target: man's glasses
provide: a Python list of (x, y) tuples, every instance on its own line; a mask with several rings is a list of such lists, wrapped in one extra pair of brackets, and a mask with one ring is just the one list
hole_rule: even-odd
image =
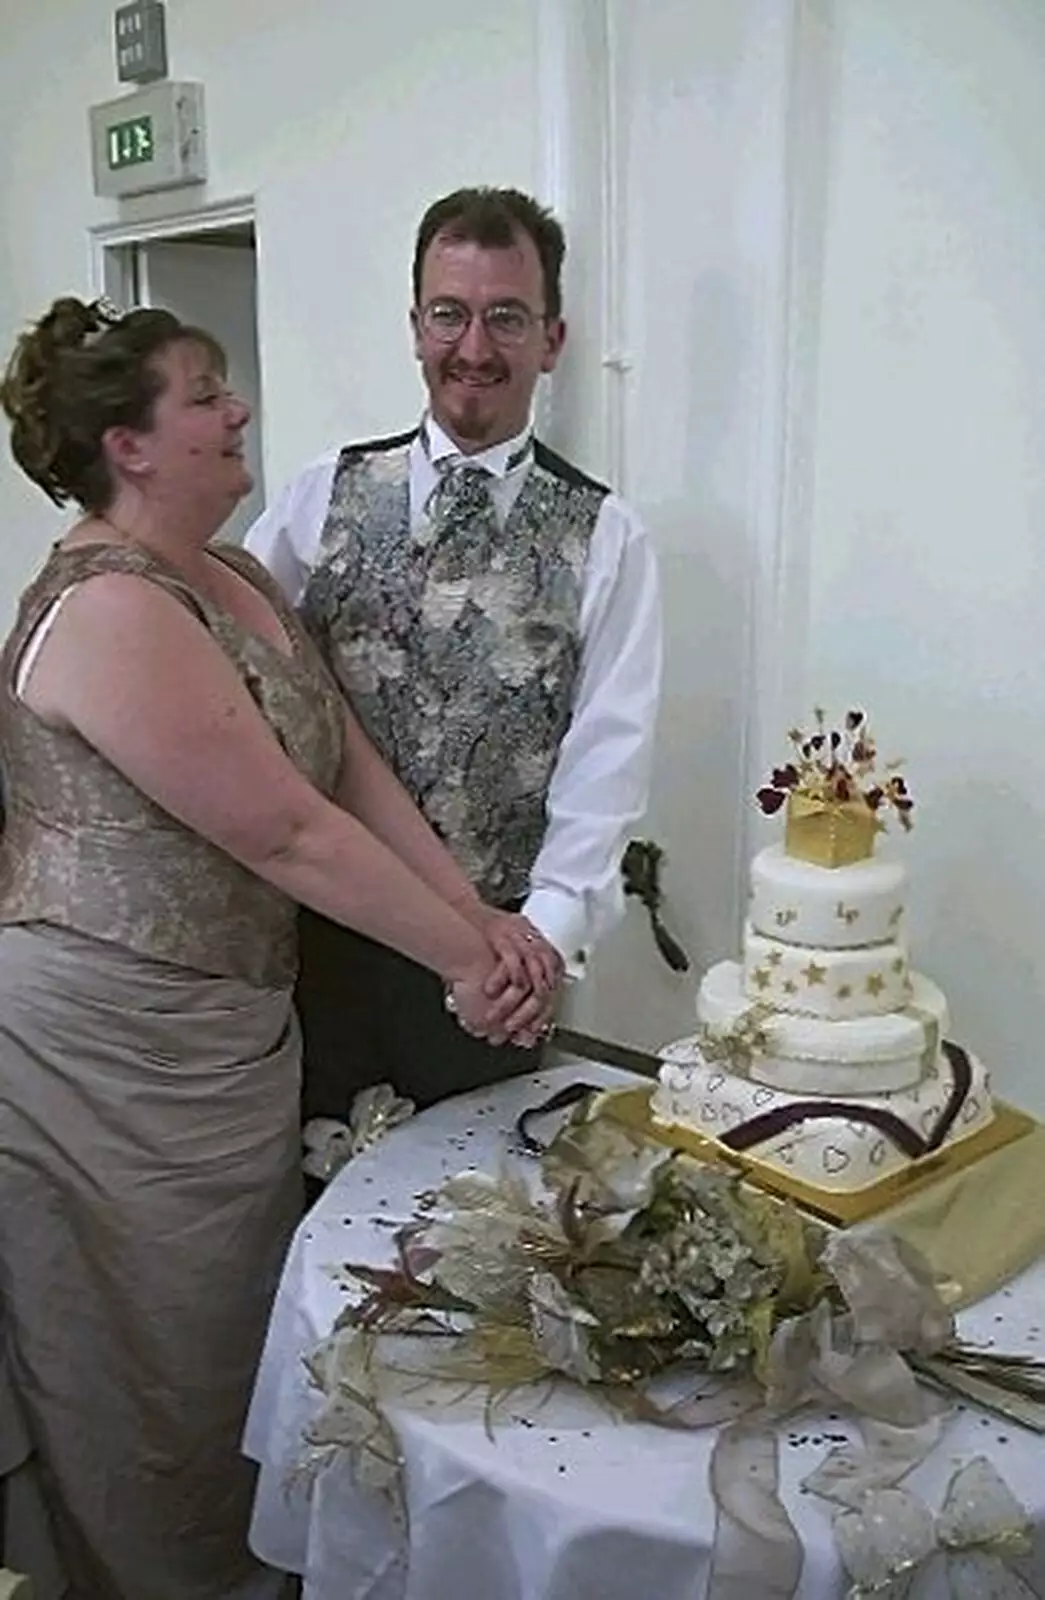
[(476, 313), (456, 299), (435, 299), (420, 310), (419, 319), (421, 329), (436, 343), (451, 345), (462, 339), (477, 315), (488, 337), (496, 346), (508, 348), (521, 345), (527, 338), (536, 324), (546, 319), (521, 304), (513, 302), (494, 303)]

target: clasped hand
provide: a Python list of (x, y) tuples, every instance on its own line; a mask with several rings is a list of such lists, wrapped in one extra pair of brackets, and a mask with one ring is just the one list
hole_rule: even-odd
[(463, 977), (448, 987), (448, 1003), (464, 1030), (493, 1044), (512, 1043), (531, 1048), (549, 1033), (565, 968), (561, 955), (524, 916), (485, 907), (479, 922), (491, 952), (484, 970)]

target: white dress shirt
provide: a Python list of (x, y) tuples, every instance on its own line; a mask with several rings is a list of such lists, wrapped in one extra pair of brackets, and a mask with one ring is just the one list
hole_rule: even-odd
[[(612, 493), (602, 503), (590, 543), (580, 610), (581, 655), (571, 722), (560, 747), (547, 798), (547, 826), (523, 912), (558, 949), (571, 968), (617, 919), (624, 907), (619, 865), (629, 831), (645, 812), (661, 666), (661, 620), (656, 565), (648, 536), (635, 514)], [(329, 454), (304, 469), (252, 525), (245, 546), (265, 565), (295, 607), (301, 603), (315, 561), (330, 501), (338, 453)], [(436, 463), (460, 453), (436, 422), (425, 419), (426, 443), (419, 434), (409, 449), (411, 523), (420, 517), (438, 481)], [(526, 433), (468, 458), (493, 474), (492, 497), (502, 528), (532, 465), (532, 453), (507, 470), (528, 439)]]

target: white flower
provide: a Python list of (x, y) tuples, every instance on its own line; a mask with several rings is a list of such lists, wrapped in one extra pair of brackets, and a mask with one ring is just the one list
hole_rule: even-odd
[(532, 1327), (537, 1348), (551, 1367), (582, 1383), (598, 1382), (601, 1375), (599, 1366), (591, 1348), (592, 1338), (591, 1329), (598, 1327), (598, 1319), (582, 1305), (571, 1298), (555, 1276), (549, 1273), (536, 1273), (529, 1282), (529, 1296)]
[(450, 1292), (483, 1306), (523, 1300), (534, 1265), (534, 1250), (558, 1254), (565, 1244), (556, 1224), (534, 1206), (525, 1183), (508, 1170), (495, 1178), (477, 1171), (464, 1173), (442, 1186), (437, 1197), (438, 1213), (425, 1229), (422, 1243), (436, 1258), (431, 1270), (433, 1279)]

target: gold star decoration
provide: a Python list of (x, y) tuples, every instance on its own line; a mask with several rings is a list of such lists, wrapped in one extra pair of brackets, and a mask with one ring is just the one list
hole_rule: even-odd
[(882, 975), (878, 973), (871, 973), (866, 980), (866, 987), (867, 993), (873, 997), (880, 995), (885, 986), (885, 981)]
[(789, 979), (784, 981), (783, 988), (788, 995), (793, 995), (797, 993), (798, 989), (798, 986), (793, 980)]
[(852, 995), (852, 987), (849, 983), (844, 983), (837, 989), (837, 998), (841, 1000), (848, 1000)]
[(771, 984), (771, 974), (763, 967), (758, 967), (752, 973), (752, 980), (758, 989), (762, 991), (766, 990)]
[(810, 987), (825, 983), (827, 968), (811, 960), (809, 965), (801, 972)]
[(772, 950), (766, 954), (766, 964), (770, 967), (776, 968), (781, 964), (783, 957), (783, 953), (778, 950)]

